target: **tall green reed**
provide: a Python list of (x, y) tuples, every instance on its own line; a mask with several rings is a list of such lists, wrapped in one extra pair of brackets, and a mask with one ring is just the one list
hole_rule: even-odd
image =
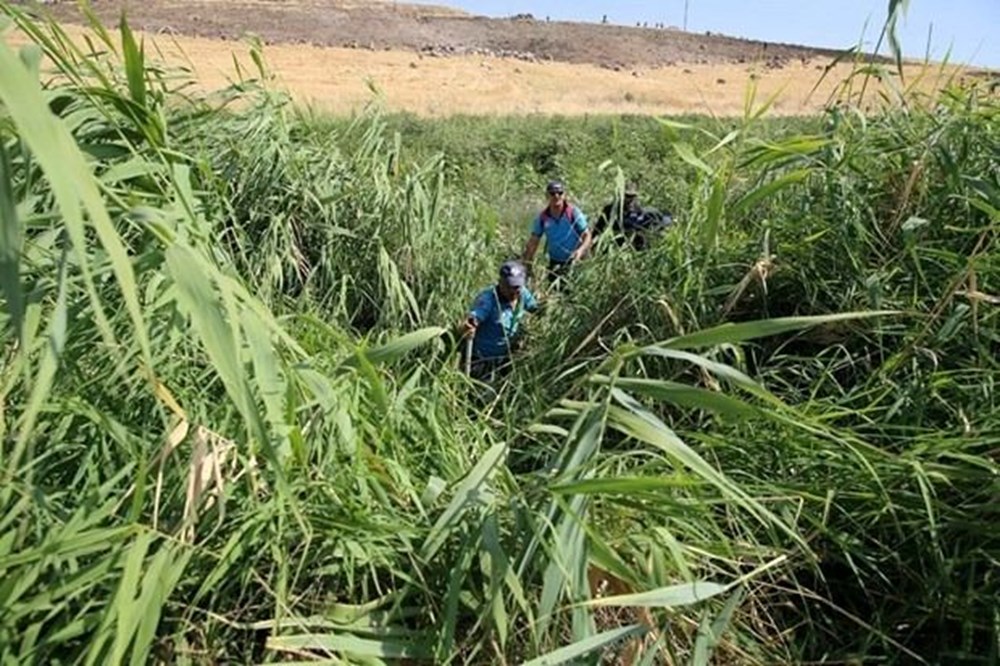
[[(39, 86), (50, 98), (5, 121), (4, 236), (4, 293), (12, 328), (5, 345), (4, 426), (25, 438), (3, 494), (4, 658), (46, 662), (55, 653), (76, 661), (270, 661), (285, 656), (466, 662), (577, 658), (645, 640), (647, 659), (803, 660), (825, 654), (957, 660), (990, 653), (992, 581), (993, 418), (994, 267), (994, 102), (958, 88), (938, 109), (865, 118), (832, 110), (821, 129), (772, 127), (751, 111), (736, 127), (667, 123), (635, 154), (682, 157), (653, 169), (664, 191), (688, 193), (678, 227), (642, 256), (608, 246), (580, 268), (571, 291), (535, 322), (500, 413), (472, 410), (440, 335), (524, 230), (451, 179), (465, 173), (439, 144), (408, 161), (403, 137), (375, 110), (348, 124), (312, 125), (262, 82), (242, 82), (222, 96), (170, 107), (172, 85), (154, 75), (124, 23), (118, 30), (125, 65), (78, 50), (51, 24), (39, 40), (70, 81)], [(511, 174), (487, 167), (496, 189), (524, 202), (552, 169), (570, 169), (583, 202), (598, 202), (611, 174), (587, 151), (545, 159)], [(72, 174), (92, 190), (82, 245), (75, 242), (54, 186), (69, 173), (34, 154), (58, 135), (70, 165), (83, 153), (100, 156)], [(32, 100), (25, 68), (9, 52), (1, 77), (18, 100)], [(132, 282), (93, 230), (102, 215), (126, 251)], [(49, 135), (24, 133), (29, 111), (65, 129)], [(220, 109), (236, 94), (250, 95), (242, 112)], [(860, 310), (898, 312), (874, 318), (835, 315)], [(162, 119), (160, 134), (140, 129), (146, 117)], [(596, 601), (594, 580), (617, 588)]]

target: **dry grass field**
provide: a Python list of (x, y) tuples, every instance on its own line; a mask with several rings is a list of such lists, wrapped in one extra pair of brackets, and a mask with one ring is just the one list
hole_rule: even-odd
[[(416, 7), (390, 2), (319, 0), (277, 3), (273, 0), (202, 0), (198, 2), (155, 1), (127, 6), (130, 23), (140, 31), (151, 57), (191, 69), (203, 89), (215, 89), (238, 77), (234, 60), (253, 73), (249, 44), (239, 36), (256, 33), (265, 44), (264, 55), (277, 87), (287, 90), (298, 103), (331, 114), (352, 114), (375, 100), (387, 109), (434, 117), (458, 114), (633, 114), (656, 115), (693, 113), (723, 116), (742, 115), (751, 89), (758, 104), (775, 95), (771, 115), (813, 114), (842, 91), (853, 65), (845, 62), (828, 69), (834, 55), (788, 45), (772, 45), (723, 37), (588, 24), (475, 18), (444, 7)], [(897, 76), (867, 83), (866, 100), (895, 99), (894, 90), (910, 85), (932, 95), (953, 77), (966, 75), (960, 68), (909, 64), (902, 83)], [(77, 39), (83, 33), (69, 4), (60, 4), (55, 13)], [(120, 3), (110, 2), (96, 5), (103, 22), (114, 26)], [(575, 40), (595, 45), (589, 53), (563, 49), (568, 30)], [(6, 39), (17, 44), (24, 38), (9, 33)]]

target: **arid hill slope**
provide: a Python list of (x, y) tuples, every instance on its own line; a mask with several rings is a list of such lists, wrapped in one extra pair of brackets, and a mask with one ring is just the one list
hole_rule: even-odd
[[(678, 29), (548, 21), (531, 18), (490, 18), (474, 16), (444, 7), (413, 5), (392, 2), (319, 0), (94, 0), (93, 9), (105, 22), (114, 23), (124, 8), (133, 27), (156, 33), (163, 32), (212, 38), (235, 39), (252, 32), (271, 44), (310, 44), (316, 46), (403, 50), (443, 54), (513, 54), (543, 60), (635, 68), (682, 64), (743, 63), (765, 59), (776, 65), (817, 56), (833, 57), (834, 51), (683, 32)], [(49, 6), (55, 15), (64, 20), (79, 20), (79, 11), (74, 3), (60, 1)]]
[[(546, 21), (545, 17), (491, 18), (471, 16), (454, 9), (372, 0), (92, 0), (93, 10), (107, 26), (115, 25), (124, 9), (129, 21), (170, 60), (190, 66), (205, 87), (217, 87), (235, 76), (233, 55), (245, 62), (248, 46), (237, 41), (253, 33), (266, 43), (265, 56), (281, 84), (299, 101), (333, 113), (351, 113), (372, 100), (370, 84), (376, 86), (386, 107), (424, 115), (526, 113), (558, 114), (619, 113), (652, 114), (701, 113), (733, 115), (742, 113), (748, 88), (756, 87), (758, 100), (778, 95), (772, 112), (781, 115), (813, 113), (825, 105), (852, 68), (846, 63), (832, 68), (821, 83), (820, 78), (839, 52), (685, 32), (665, 27), (638, 27)], [(911, 64), (906, 81), (932, 94), (951, 76), (971, 75), (955, 69), (924, 71)], [(75, 2), (55, 2), (44, 8), (66, 25), (85, 22)], [(873, 101), (878, 85), (870, 85)]]

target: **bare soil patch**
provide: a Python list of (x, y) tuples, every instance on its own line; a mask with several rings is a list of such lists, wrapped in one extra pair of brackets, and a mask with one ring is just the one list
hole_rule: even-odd
[[(253, 34), (267, 44), (264, 53), (279, 86), (286, 88), (297, 101), (328, 113), (350, 114), (376, 99), (388, 109), (435, 117), (456, 114), (661, 114), (702, 113), (726, 116), (743, 114), (748, 89), (755, 89), (758, 103), (775, 94), (774, 115), (810, 114), (823, 107), (852, 69), (846, 64), (835, 66), (819, 81), (837, 52), (684, 32), (666, 28), (635, 28), (607, 25), (473, 17), (448, 8), (359, 0), (146, 0), (139, 2), (93, 0), (93, 10), (108, 27), (116, 24), (123, 8), (130, 22), (168, 62), (190, 66), (203, 87), (216, 88), (235, 78), (234, 57), (251, 70), (248, 45), (237, 40)], [(962, 75), (956, 68), (927, 70), (909, 65), (905, 82), (933, 95), (951, 76)], [(75, 3), (63, 2), (47, 8), (66, 25), (84, 21)], [(899, 81), (869, 82), (873, 102), (880, 87), (890, 94)], [(74, 36), (81, 30), (68, 26)]]

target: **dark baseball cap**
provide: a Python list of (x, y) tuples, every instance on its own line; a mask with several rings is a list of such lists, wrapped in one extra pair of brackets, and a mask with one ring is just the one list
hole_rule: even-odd
[(557, 180), (549, 181), (546, 187), (546, 191), (548, 194), (563, 193), (565, 192), (564, 186), (562, 182)]
[(525, 266), (520, 262), (515, 260), (511, 260), (503, 263), (500, 269), (500, 279), (509, 286), (514, 287), (522, 287), (525, 285), (527, 276)]

